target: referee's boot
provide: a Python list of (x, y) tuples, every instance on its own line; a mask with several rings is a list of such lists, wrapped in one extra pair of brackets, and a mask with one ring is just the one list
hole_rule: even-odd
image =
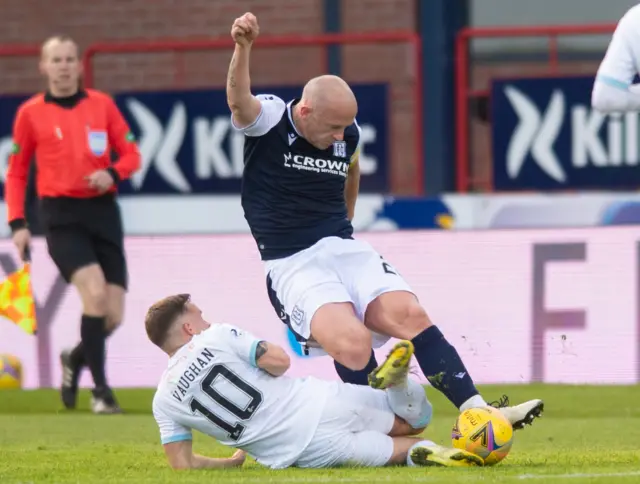
[(112, 390), (108, 387), (99, 387), (92, 390), (91, 407), (94, 414), (121, 414), (123, 412), (116, 400)]
[(66, 409), (75, 409), (77, 404), (78, 388), (79, 380), (82, 369), (82, 365), (78, 364), (73, 361), (71, 350), (65, 350), (60, 354), (60, 359), (63, 372), (61, 390), (60, 388), (61, 399)]

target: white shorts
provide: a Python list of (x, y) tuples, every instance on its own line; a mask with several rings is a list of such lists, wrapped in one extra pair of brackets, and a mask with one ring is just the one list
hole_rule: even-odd
[[(376, 298), (382, 294), (394, 291), (407, 291), (413, 293), (410, 287), (394, 268), (369, 244), (361, 240), (343, 239), (336, 237), (328, 237), (321, 240), (311, 247), (285, 258), (265, 262), (268, 291), (271, 302), (281, 320), (288, 325), (301, 342), (308, 340), (311, 334), (311, 321), (316, 311), (322, 306), (329, 303), (352, 302), (359, 320), (363, 321), (367, 307)], [(382, 346), (389, 340), (389, 336), (372, 333), (374, 349)], [(327, 354), (321, 351), (315, 354)]]
[(394, 444), (392, 438), (388, 435), (392, 430), (395, 419), (395, 415), (390, 406), (385, 392), (368, 387), (337, 382), (333, 382), (317, 429), (311, 441), (293, 466), (303, 468), (322, 468), (343, 465), (354, 465), (368, 467), (380, 467), (386, 465), (392, 457)]

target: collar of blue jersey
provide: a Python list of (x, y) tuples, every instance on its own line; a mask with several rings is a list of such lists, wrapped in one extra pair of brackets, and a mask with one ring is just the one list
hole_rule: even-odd
[(294, 106), (301, 100), (298, 98), (296, 98), (292, 100), (287, 104), (287, 111), (289, 122), (296, 134), (298, 136), (302, 138), (303, 137), (301, 134), (298, 130), (293, 120), (292, 111), (293, 106)]

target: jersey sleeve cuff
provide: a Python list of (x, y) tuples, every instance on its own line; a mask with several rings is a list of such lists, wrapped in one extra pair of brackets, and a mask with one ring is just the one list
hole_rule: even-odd
[(255, 120), (250, 124), (244, 127), (238, 127), (235, 122), (235, 121), (232, 114), (231, 118), (231, 123), (233, 128), (238, 131), (242, 132), (246, 132), (250, 130), (257, 125), (264, 113), (264, 107), (261, 102), (261, 108), (259, 113)]
[(188, 441), (192, 440), (192, 435), (188, 433), (183, 433), (185, 434), (178, 434), (173, 436), (162, 438), (161, 441), (163, 445), (183, 441)]
[(118, 173), (115, 168), (111, 166), (110, 168), (109, 166), (106, 170), (111, 176), (114, 182), (114, 184), (118, 184), (121, 180), (121, 179)]
[(16, 218), (18, 219), (11, 220), (9, 223), (12, 233), (20, 229), (27, 228), (27, 224), (26, 219), (22, 218)]
[(609, 76), (600, 74), (596, 77), (598, 81), (611, 87), (626, 91), (628, 90), (629, 84)]
[(254, 367), (258, 367), (256, 359), (256, 354), (259, 341), (257, 340), (252, 343), (250, 351), (250, 362)]

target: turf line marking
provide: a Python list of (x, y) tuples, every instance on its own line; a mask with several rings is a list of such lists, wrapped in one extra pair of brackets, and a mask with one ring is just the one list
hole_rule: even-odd
[(608, 478), (625, 477), (640, 476), (640, 471), (628, 471), (630, 472), (610, 473), (586, 473), (564, 474), (553, 475), (541, 474), (525, 474), (518, 476), (512, 476), (520, 480), (535, 479), (543, 479), (547, 478), (556, 479), (564, 479), (587, 478), (598, 478), (604, 477)]
[[(240, 478), (240, 481), (245, 484), (253, 483), (258, 484), (263, 484), (267, 482), (276, 482), (280, 484), (297, 483), (307, 484), (318, 483), (342, 483), (365, 482), (370, 483), (389, 482), (397, 480), (395, 476), (386, 476), (377, 478), (374, 476), (354, 476), (349, 478), (327, 477), (320, 476), (314, 477), (294, 477), (280, 478), (269, 476), (257, 478)], [(562, 479), (599, 478), (618, 478), (640, 476), (640, 471), (628, 471), (630, 472), (610, 473), (540, 474), (530, 474), (495, 476), (478, 475), (480, 480), (507, 479), (519, 480)], [(411, 476), (403, 475), (402, 480), (409, 482), (423, 482), (427, 483), (443, 476), (429, 475)]]

